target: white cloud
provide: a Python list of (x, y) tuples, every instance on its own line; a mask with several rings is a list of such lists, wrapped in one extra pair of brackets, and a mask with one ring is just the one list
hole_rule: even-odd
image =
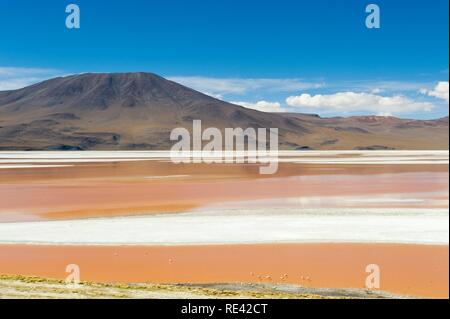
[(378, 116), (385, 117), (389, 117), (393, 116), (393, 114), (389, 112), (381, 112), (377, 114)]
[(375, 94), (379, 94), (383, 92), (383, 89), (377, 88), (373, 88), (375, 89), (372, 89), (370, 93)]
[(379, 94), (384, 93), (384, 94), (415, 93), (422, 88), (429, 88), (435, 83), (431, 82), (397, 81), (363, 80), (359, 80), (357, 81), (347, 81), (331, 82), (327, 82), (327, 87), (335, 91), (344, 92), (350, 91), (351, 92), (363, 92), (375, 94)]
[(44, 73), (55, 72), (55, 70), (39, 68), (34, 68), (12, 67), (1, 67), (0, 65), (0, 76), (5, 77), (27, 77), (33, 75), (40, 75)]
[(35, 68), (11, 67), (0, 67), (0, 91), (9, 90), (19, 89), (24, 87), (47, 79), (56, 76), (59, 72), (55, 70), (51, 69)]
[(204, 94), (215, 98), (221, 100), (223, 100), (223, 95), (221, 94), (216, 94), (208, 92), (201, 92)]
[(276, 102), (268, 102), (263, 100), (255, 103), (245, 102), (230, 102), (230, 103), (242, 106), (248, 108), (264, 112), (282, 112), (286, 111), (282, 108), (280, 103)]
[(0, 80), (0, 91), (13, 90), (19, 89), (30, 85), (41, 81), (47, 79), (45, 78), (26, 77), (28, 78), (16, 78)]
[(243, 78), (216, 78), (197, 76), (175, 76), (166, 78), (168, 79), (194, 89), (205, 93), (225, 95), (226, 94), (243, 94), (254, 91), (263, 90), (274, 92), (292, 92), (306, 89), (319, 88), (325, 85), (322, 83), (304, 82), (299, 79), (275, 79), (261, 78), (257, 79)]
[(431, 111), (434, 107), (433, 103), (425, 102), (418, 102), (402, 95), (398, 95), (387, 97), (370, 93), (340, 92), (335, 94), (323, 95), (318, 95), (302, 94), (298, 96), (291, 96), (286, 99), (286, 103), (292, 107), (301, 107), (312, 110), (316, 110), (347, 113), (363, 111), (381, 115), (406, 113), (420, 111)]
[(438, 82), (438, 83), (433, 90), (422, 89), (421, 88), (420, 93), (424, 94), (441, 99), (445, 100), (445, 101), (449, 102), (449, 82), (447, 81), (440, 81), (442, 82)]

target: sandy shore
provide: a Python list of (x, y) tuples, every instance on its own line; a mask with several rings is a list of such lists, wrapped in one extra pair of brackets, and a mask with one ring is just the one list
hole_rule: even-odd
[(319, 289), (287, 284), (254, 283), (246, 284), (242, 283), (220, 284), (179, 284), (175, 285), (149, 284), (121, 284), (82, 282), (78, 285), (68, 284), (61, 280), (50, 279), (37, 277), (15, 276), (0, 276), (0, 299), (231, 299), (350, 299), (374, 299), (409, 298), (406, 296), (396, 295), (377, 290), (355, 289)]
[(81, 280), (102, 282), (181, 283), (218, 283), (245, 282), (290, 283), (308, 287), (329, 288), (365, 288), (366, 269), (367, 264), (378, 264), (381, 271), (381, 290), (403, 295), (448, 298), (449, 254), (448, 246), (396, 245), (372, 244), (291, 244), (273, 245), (162, 246), (56, 246), (0, 245), (0, 274), (17, 274), (62, 279), (66, 277), (65, 269), (67, 264), (76, 264), (80, 266)]

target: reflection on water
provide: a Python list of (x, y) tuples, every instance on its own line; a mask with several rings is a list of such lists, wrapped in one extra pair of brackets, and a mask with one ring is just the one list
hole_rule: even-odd
[(448, 152), (291, 152), (282, 154), (278, 172), (274, 175), (260, 175), (258, 165), (242, 164), (174, 164), (156, 152), (32, 152), (0, 153), (0, 196), (0, 221), (15, 221), (49, 219), (61, 219), (163, 213), (176, 213), (203, 207), (254, 207), (327, 208), (363, 207), (374, 208), (448, 208)]

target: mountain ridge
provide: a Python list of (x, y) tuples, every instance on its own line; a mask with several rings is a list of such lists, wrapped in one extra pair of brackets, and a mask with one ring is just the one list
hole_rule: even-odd
[(204, 127), (216, 127), (222, 130), (228, 127), (279, 128), (280, 149), (448, 149), (448, 117), (434, 120), (415, 120), (372, 116), (323, 118), (317, 115), (294, 113), (265, 113), (222, 101), (152, 73), (138, 72), (134, 73), (87, 73), (50, 79), (21, 89), (0, 92), (0, 150), (52, 150), (57, 149), (98, 150), (169, 149), (173, 143), (169, 140), (171, 129), (178, 127), (191, 128), (193, 120), (201, 120)]

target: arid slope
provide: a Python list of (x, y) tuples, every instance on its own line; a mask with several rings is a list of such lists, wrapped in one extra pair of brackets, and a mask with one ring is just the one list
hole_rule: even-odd
[(169, 138), (172, 129), (178, 127), (191, 128), (193, 119), (202, 120), (203, 127), (216, 127), (222, 130), (227, 127), (279, 128), (280, 149), (448, 149), (448, 118), (429, 121), (404, 120), (391, 117), (322, 118), (310, 115), (286, 113), (264, 113), (221, 101), (150, 73), (118, 73), (114, 74), (86, 74), (55, 78), (18, 90), (0, 92), (0, 150), (168, 150), (173, 144)]

